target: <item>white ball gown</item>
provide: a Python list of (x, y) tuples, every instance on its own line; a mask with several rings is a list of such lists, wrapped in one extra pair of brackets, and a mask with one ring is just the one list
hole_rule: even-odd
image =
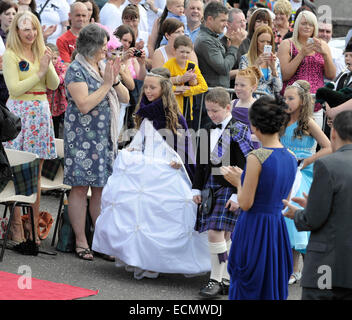
[(183, 165), (180, 169), (170, 168), (170, 161), (182, 162), (181, 158), (165, 141), (149, 121), (145, 119), (128, 149), (124, 149), (119, 152), (114, 164), (113, 172), (103, 190), (102, 196), (101, 213), (96, 222), (92, 250), (116, 257), (116, 266), (126, 265), (128, 271), (134, 271), (136, 278), (151, 277), (157, 277), (159, 273), (178, 273), (188, 275), (201, 274), (210, 270), (210, 258), (206, 233), (200, 234), (194, 230), (197, 206), (192, 200), (191, 182)]

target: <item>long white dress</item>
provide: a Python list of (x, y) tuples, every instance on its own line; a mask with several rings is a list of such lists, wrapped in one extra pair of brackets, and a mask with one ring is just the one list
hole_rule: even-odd
[(191, 184), (184, 166), (177, 170), (170, 167), (170, 161), (182, 162), (179, 156), (163, 139), (148, 120), (144, 120), (139, 131), (129, 146), (133, 151), (122, 149), (115, 161), (113, 172), (103, 190), (101, 213), (96, 222), (92, 249), (109, 255), (116, 256), (116, 266), (128, 266), (125, 270), (134, 271), (135, 278), (152, 277), (157, 277), (159, 273), (179, 273), (187, 275), (201, 274), (210, 270), (210, 260), (207, 237), (206, 233), (199, 234), (194, 228), (196, 217), (196, 206), (192, 200)]

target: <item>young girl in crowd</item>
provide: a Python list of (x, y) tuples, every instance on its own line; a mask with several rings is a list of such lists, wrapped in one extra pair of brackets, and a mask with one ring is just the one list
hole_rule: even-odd
[[(232, 117), (236, 120), (240, 121), (245, 124), (250, 128), (249, 116), (249, 109), (256, 99), (253, 97), (253, 93), (257, 90), (257, 86), (262, 73), (260, 71), (257, 67), (253, 66), (239, 71), (236, 77), (235, 86), (235, 92), (237, 96), (237, 99), (233, 100)], [(251, 138), (255, 149), (259, 148), (260, 144), (255, 135), (251, 134)]]
[(53, 56), (52, 62), (55, 68), (56, 72), (59, 77), (60, 81), (59, 87), (55, 91), (47, 89), (47, 95), (50, 107), (52, 114), (54, 127), (55, 137), (59, 139), (60, 124), (63, 124), (64, 120), (64, 116), (67, 106), (66, 91), (64, 81), (65, 76), (67, 67), (63, 62), (60, 56), (57, 46), (50, 43), (46, 45), (52, 50)]
[[(240, 58), (239, 69), (244, 69), (250, 66), (257, 66), (261, 72), (261, 76), (259, 81), (257, 90), (274, 97), (279, 94), (282, 88), (282, 83), (280, 62), (275, 53), (275, 48), (274, 37), (271, 27), (263, 25), (256, 29), (251, 40), (248, 52)], [(269, 52), (266, 52), (265, 46), (270, 46)]]
[[(331, 148), (329, 140), (312, 117), (313, 107), (314, 109), (312, 98), (310, 92), (310, 84), (304, 80), (298, 80), (286, 88), (284, 95), (288, 108), (290, 119), (284, 134), (281, 138), (281, 143), (295, 154), (299, 162), (299, 167), (301, 175), (301, 179), (297, 193), (291, 195), (291, 197), (303, 197), (303, 193), (308, 194), (312, 182), (313, 174), (313, 164), (315, 160), (331, 152)], [(285, 218), (286, 223), (290, 239), (291, 246), (293, 250), (293, 273), (289, 281), (291, 285), (301, 278), (301, 273), (299, 270), (299, 259), (300, 253), (305, 254), (309, 236), (309, 232), (298, 232), (292, 219)], [(316, 142), (318, 142), (321, 148), (318, 152), (315, 153), (316, 147)]]
[[(126, 109), (130, 107), (130, 106), (134, 108), (136, 104), (135, 97), (141, 86), (140, 84), (144, 80), (146, 73), (146, 55), (143, 49), (139, 50), (138, 56), (135, 55), (135, 52), (137, 52), (137, 48), (135, 47), (136, 41), (135, 34), (130, 26), (123, 24), (118, 27), (115, 31), (114, 34), (121, 42), (123, 49), (122, 48), (121, 65), (120, 74), (121, 80), (128, 89), (130, 93), (130, 102), (126, 104), (120, 104), (119, 125), (117, 130), (121, 133), (125, 121)], [(130, 112), (128, 112), (126, 121), (128, 120)]]
[(152, 32), (148, 40), (148, 48), (149, 56), (152, 57), (154, 51), (162, 45), (167, 45), (167, 39), (165, 38), (161, 27), (164, 21), (168, 18), (175, 18), (183, 23), (185, 32), (187, 29), (187, 20), (184, 14), (184, 0), (167, 0), (163, 13), (160, 18), (155, 21), (153, 27)]
[(250, 131), (246, 125), (232, 118), (231, 111), (231, 102), (229, 94), (225, 89), (218, 87), (209, 91), (205, 98), (205, 104), (208, 115), (214, 124), (208, 129), (206, 135), (201, 135), (198, 147), (196, 172), (193, 184), (193, 200), (197, 205), (206, 199), (205, 191), (211, 189), (214, 196), (213, 204), (209, 212), (200, 208), (195, 229), (200, 233), (208, 231), (208, 238), (211, 263), (211, 272), (209, 282), (198, 292), (202, 297), (214, 298), (221, 294), (227, 294), (230, 279), (227, 270), (227, 255), (231, 245), (230, 236), (234, 229), (237, 218), (236, 212), (238, 208), (235, 197), (237, 192), (233, 186), (223, 179), (219, 171), (221, 165), (227, 165), (244, 167), (247, 155), (253, 148), (250, 139)]
[[(193, 62), (188, 59), (193, 49), (193, 45), (191, 39), (184, 35), (180, 35), (174, 40), (175, 57), (167, 61), (164, 65), (164, 67), (170, 70), (171, 77), (171, 81), (173, 84), (173, 88), (180, 111), (190, 124), (193, 119), (193, 95), (201, 94), (207, 91), (208, 87), (205, 80), (200, 71), (199, 67)], [(187, 97), (189, 97), (189, 101), (186, 101)]]
[(206, 237), (197, 233), (194, 229), (196, 218), (196, 205), (192, 202), (191, 179), (193, 174), (192, 151), (187, 135), (187, 125), (179, 110), (173, 91), (168, 70), (164, 68), (157, 68), (147, 74), (142, 90), (142, 94), (136, 108), (136, 127), (138, 131), (128, 149), (122, 149), (115, 161), (113, 173), (103, 191), (101, 214), (96, 223), (93, 244), (93, 250), (115, 256), (119, 266), (127, 264), (129, 271), (134, 271), (134, 276), (138, 279), (145, 277), (156, 278), (159, 272), (171, 273), (195, 274), (209, 271), (210, 265)]
[[(184, 26), (182, 22), (174, 18), (168, 18), (163, 22), (162, 27), (162, 32), (168, 40), (167, 44), (156, 49), (152, 57), (152, 67), (157, 68), (161, 67), (170, 59), (175, 57), (174, 40), (179, 36), (184, 34)], [(198, 61), (197, 56), (193, 49), (188, 59), (198, 65)]]

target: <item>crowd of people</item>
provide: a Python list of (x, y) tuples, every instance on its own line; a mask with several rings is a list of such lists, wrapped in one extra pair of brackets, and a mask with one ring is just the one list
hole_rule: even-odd
[[(332, 276), (333, 287), (324, 298), (352, 298), (351, 261), (329, 256), (327, 251), (344, 255), (352, 254), (350, 236), (346, 231), (352, 222), (347, 210), (352, 208), (347, 195), (352, 189), (351, 171), (352, 111), (352, 40), (348, 40), (343, 51), (329, 45), (333, 33), (331, 21), (319, 21), (314, 1), (304, 0), (248, 1), (186, 0), (17, 0), (0, 0), (0, 107), (21, 118), (21, 131), (11, 140), (1, 131), (2, 147), (26, 151), (38, 155), (40, 160), (34, 218), (36, 228), (39, 220), (41, 171), (44, 161), (57, 158), (55, 138), (64, 139), (64, 184), (69, 185), (68, 213), (75, 236), (75, 252), (78, 258), (91, 261), (96, 253), (134, 273), (135, 278), (156, 278), (159, 273), (180, 273), (191, 276), (210, 271), (209, 281), (198, 292), (207, 299), (229, 294), (229, 299), (287, 299), (289, 286), (302, 278), (300, 256), (308, 266), (303, 272), (304, 298), (311, 299), (324, 297), (316, 290), (318, 263), (330, 265), (334, 273), (342, 272), (346, 275)], [(25, 232), (40, 245), (41, 240), (32, 230), (30, 220), (23, 225), (20, 211), (16, 208), (9, 236), (16, 244), (25, 241)], [(88, 193), (90, 188), (89, 210), (94, 228), (93, 242), (90, 248), (85, 231)], [(11, 179), (5, 149), (0, 148), (0, 160), (6, 179)], [(1, 126), (5, 128), (5, 117), (0, 117)], [(339, 171), (344, 167), (349, 172), (344, 175)]]

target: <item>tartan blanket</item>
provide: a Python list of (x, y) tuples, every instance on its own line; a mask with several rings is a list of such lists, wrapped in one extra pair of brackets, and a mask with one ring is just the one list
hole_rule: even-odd
[(38, 175), (39, 169), (39, 165), (40, 159), (33, 160), (35, 161), (11, 167), (13, 174), (13, 178), (15, 189), (16, 196), (17, 195), (31, 196), (33, 193), (37, 193)]
[(42, 169), (42, 176), (48, 179), (53, 180), (55, 179), (57, 172), (60, 166), (64, 167), (64, 158), (57, 158), (55, 159), (48, 159), (44, 160), (43, 166)]

